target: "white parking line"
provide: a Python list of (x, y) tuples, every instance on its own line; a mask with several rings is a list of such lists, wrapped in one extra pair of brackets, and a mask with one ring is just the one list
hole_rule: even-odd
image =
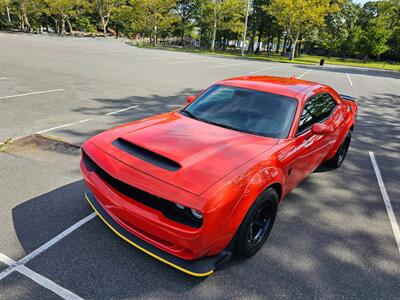
[(1, 96), (0, 99), (5, 99), (19, 97), (27, 96), (32, 95), (43, 94), (47, 93), (60, 92), (65, 90), (63, 89), (57, 89), (53, 90), (48, 90), (44, 91), (32, 92), (28, 93), (20, 94), (5, 96)]
[(38, 255), (43, 252), (56, 243), (71, 233), (75, 230), (94, 218), (95, 216), (96, 218), (96, 213), (93, 212), (93, 213), (82, 219), (65, 230), (35, 250), (30, 253), (20, 260), (19, 259), (18, 264), (25, 264), (32, 259)]
[(0, 77), (0, 80), (6, 80), (8, 78), (6, 77)]
[(302, 78), (304, 76), (312, 71), (313, 70), (309, 70), (305, 72), (296, 78), (298, 79)]
[(59, 296), (64, 299), (71, 300), (77, 300), (84, 299), (64, 288), (47, 278), (39, 274), (24, 266), (18, 266), (17, 269), (18, 272), (28, 277), (34, 281), (38, 284), (44, 287), (53, 292)]
[(369, 153), (371, 161), (377, 180), (385, 205), (387, 212), (391, 225), (395, 238), (398, 248), (400, 254), (400, 232), (398, 224), (396, 220), (390, 200), (385, 186), (382, 178), (381, 173), (376, 161), (374, 153), (375, 152), (369, 151)]
[(346, 73), (346, 75), (351, 86), (353, 86), (353, 84), (350, 78), (349, 74)]
[[(68, 127), (77, 125), (94, 120), (94, 118), (89, 118), (87, 119), (81, 120), (76, 122), (64, 124), (53, 127), (43, 130), (36, 132), (36, 134), (40, 134), (44, 133), (58, 129)], [(104, 114), (105, 116), (117, 114), (134, 108), (139, 106), (140, 105), (135, 105), (126, 108)]]
[(107, 115), (111, 115), (126, 111), (134, 108), (140, 106), (138, 105), (133, 105), (135, 106), (131, 106), (126, 108), (111, 112), (104, 114)]
[[(50, 240), (18, 261), (9, 264), (5, 262), (8, 260), (2, 261), (10, 266), (5, 270), (0, 273), (0, 280), (4, 278), (14, 271), (20, 266), (25, 264), (32, 259), (43, 252), (56, 243), (71, 233), (78, 228), (86, 223), (92, 219), (96, 216), (95, 211), (89, 215), (76, 223), (59, 234)], [(1, 259), (4, 254), (0, 258)]]
[[(19, 265), (12, 271), (16, 271), (24, 275), (37, 283), (42, 286), (50, 290), (64, 299), (83, 299), (70, 291), (60, 286), (54, 282), (47, 278), (37, 273), (23, 265)], [(1, 253), (0, 254), (0, 261), (10, 266), (17, 263), (9, 257)]]
[(278, 68), (278, 66), (272, 66), (274, 67), (270, 67), (261, 69), (254, 71), (249, 72), (249, 74), (253, 74), (268, 70), (275, 69), (273, 68)]
[(40, 131), (37, 132), (37, 134), (39, 134), (51, 131), (57, 129), (72, 126), (87, 122), (93, 120), (93, 118), (89, 118), (89, 119), (80, 120), (80, 121), (72, 123), (69, 123), (57, 126)]

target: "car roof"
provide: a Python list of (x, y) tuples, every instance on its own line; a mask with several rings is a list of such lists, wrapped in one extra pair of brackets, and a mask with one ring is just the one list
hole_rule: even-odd
[(294, 98), (300, 101), (312, 93), (316, 93), (314, 91), (329, 88), (325, 85), (309, 81), (302, 80), (294, 78), (295, 77), (290, 78), (270, 76), (243, 76), (239, 77), (231, 78), (219, 81), (217, 84), (226, 85), (250, 89), (262, 91), (281, 95)]

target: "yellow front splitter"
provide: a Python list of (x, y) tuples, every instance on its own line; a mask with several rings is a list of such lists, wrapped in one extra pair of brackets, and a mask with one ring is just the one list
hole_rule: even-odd
[(85, 194), (86, 199), (103, 222), (116, 234), (121, 238), (130, 244), (149, 255), (187, 274), (198, 277), (205, 277), (211, 275), (218, 266), (230, 259), (232, 255), (232, 251), (224, 251), (217, 255), (209, 257), (205, 257), (197, 260), (187, 260), (177, 257), (154, 246), (144, 241), (122, 227), (105, 211), (91, 192), (87, 191)]

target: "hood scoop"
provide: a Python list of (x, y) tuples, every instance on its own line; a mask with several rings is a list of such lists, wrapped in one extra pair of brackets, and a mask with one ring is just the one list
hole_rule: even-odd
[(181, 168), (180, 164), (166, 157), (134, 144), (121, 138), (119, 138), (112, 142), (114, 146), (146, 162), (166, 170), (174, 172)]

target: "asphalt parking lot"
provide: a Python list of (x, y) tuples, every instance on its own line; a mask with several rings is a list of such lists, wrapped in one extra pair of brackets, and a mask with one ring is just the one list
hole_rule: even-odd
[[(0, 33), (0, 143), (0, 242), (0, 299), (70, 299), (187, 298), (315, 298), (319, 299), (340, 298), (400, 299), (400, 235), (398, 231), (400, 214), (400, 73), (336, 66), (294, 65), (134, 48), (120, 41), (88, 38), (66, 38)], [(83, 196), (84, 188), (79, 171), (80, 146), (86, 139), (100, 131), (133, 120), (175, 109), (183, 105), (187, 96), (198, 92), (218, 80), (239, 75), (255, 75), (294, 76), (331, 85), (339, 92), (354, 96), (358, 102), (360, 111), (348, 157), (341, 169), (330, 171), (321, 167), (282, 201), (274, 228), (265, 246), (253, 257), (245, 261), (234, 260), (204, 280), (190, 277), (138, 251), (112, 233), (93, 213)]]

